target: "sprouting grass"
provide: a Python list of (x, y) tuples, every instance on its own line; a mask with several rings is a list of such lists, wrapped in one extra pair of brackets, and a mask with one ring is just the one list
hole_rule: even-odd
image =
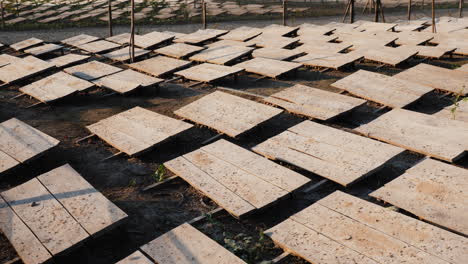
[(160, 164), (157, 169), (152, 175), (153, 179), (157, 182), (161, 182), (165, 180), (166, 176), (166, 169), (163, 164)]

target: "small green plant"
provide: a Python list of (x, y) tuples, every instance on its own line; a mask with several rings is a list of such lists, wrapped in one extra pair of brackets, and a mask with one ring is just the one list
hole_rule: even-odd
[(136, 186), (136, 180), (137, 179), (133, 178), (129, 181), (129, 185), (128, 183), (129, 187), (133, 187)]
[(157, 169), (152, 176), (155, 181), (158, 182), (162, 182), (165, 178), (166, 174), (166, 170), (163, 164), (160, 164)]
[(460, 102), (468, 102), (468, 97), (462, 98), (460, 98), (461, 94), (462, 94), (463, 90), (458, 94), (457, 95), (453, 101), (453, 106), (450, 110), (452, 115), (452, 119), (456, 119), (456, 112), (459, 107), (460, 107)]

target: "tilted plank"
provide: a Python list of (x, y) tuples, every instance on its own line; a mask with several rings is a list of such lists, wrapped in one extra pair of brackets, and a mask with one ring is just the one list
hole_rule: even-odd
[(61, 50), (63, 47), (59, 45), (50, 43), (48, 44), (43, 45), (36, 47), (30, 48), (25, 50), (24, 52), (27, 53), (37, 56), (38, 56), (56, 51)]
[(262, 29), (258, 28), (250, 27), (246, 26), (242, 26), (234, 29), (227, 33), (227, 34), (220, 36), (220, 39), (226, 40), (241, 41), (246, 41), (259, 35), (262, 33)]
[(363, 54), (351, 52), (344, 54), (340, 53), (325, 51), (317, 53), (316, 52), (307, 54), (307, 55), (294, 59), (293, 62), (302, 64), (306, 66), (317, 67), (322, 67), (334, 69), (338, 70), (349, 65), (350, 65), (363, 58)]
[(205, 29), (203, 30), (199, 30), (190, 34), (185, 35), (177, 38), (173, 42), (179, 43), (196, 44), (200, 44), (207, 41), (214, 39), (228, 32), (227, 30), (209, 29)]
[(301, 64), (292, 62), (281, 61), (272, 59), (262, 58), (258, 57), (235, 65), (237, 67), (244, 68), (245, 71), (273, 78), (276, 78), (289, 72), (296, 70), (302, 66)]
[(150, 260), (144, 255), (140, 252), (142, 251), (136, 251), (127, 257), (123, 259), (116, 263), (117, 264), (154, 264), (154, 262)]
[(141, 249), (158, 263), (161, 264), (192, 264), (196, 263), (213, 264), (243, 264), (245, 262), (190, 225), (186, 223), (170, 231), (141, 247)]
[(146, 87), (150, 86), (155, 85), (162, 82), (164, 80), (150, 76), (129, 69), (119, 72), (103, 77), (93, 81), (96, 85), (108, 88), (117, 92), (123, 94), (130, 92), (140, 87)]
[(12, 63), (15, 63), (21, 61), (21, 58), (20, 58), (6, 54), (1, 54), (0, 57), (0, 67), (2, 67)]
[(192, 63), (187, 61), (170, 58), (163, 56), (157, 56), (152, 58), (138, 62), (134, 63), (128, 65), (129, 67), (146, 73), (157, 77), (168, 74), (187, 67)]
[(20, 164), (20, 162), (19, 162), (7, 154), (0, 150), (0, 174)]
[[(112, 60), (124, 62), (130, 60), (131, 58), (128, 46), (123, 48), (103, 54), (103, 56)], [(151, 51), (142, 49), (136, 48), (134, 50), (134, 58), (138, 58), (147, 55)]]
[(208, 63), (204, 63), (181, 71), (176, 72), (175, 75), (181, 76), (187, 79), (192, 80), (203, 82), (207, 83), (216, 81), (241, 72), (245, 70), (243, 68), (230, 66), (212, 64)]
[(53, 195), (90, 235), (92, 235), (114, 224), (127, 217), (127, 215), (92, 186), (68, 164), (67, 164), (36, 177), (47, 189)]
[(82, 34), (62, 40), (61, 42), (68, 45), (72, 46), (76, 46), (88, 43), (89, 42), (94, 41), (99, 39), (100, 38), (84, 34)]
[(254, 49), (254, 48), (239, 46), (217, 46), (219, 47), (214, 47), (206, 49), (190, 57), (189, 59), (194, 61), (214, 63), (214, 64), (227, 65), (242, 57), (249, 55)]
[(114, 49), (120, 47), (120, 45), (104, 40), (97, 40), (99, 41), (89, 42), (84, 44), (78, 45), (77, 44), (77, 48), (93, 53), (100, 53)]
[(53, 64), (57, 67), (65, 67), (70, 65), (74, 63), (79, 63), (84, 61), (91, 57), (90, 56), (75, 54), (71, 54), (71, 53), (66, 55), (57, 57), (48, 60), (46, 61)]
[(32, 56), (28, 56), (14, 63), (11, 63), (5, 66), (0, 68), (0, 81), (7, 83), (11, 83), (35, 76), (48, 70), (52, 69), (54, 66), (53, 64), (43, 61)]
[(292, 50), (287, 49), (275, 48), (262, 48), (258, 49), (255, 49), (252, 54), (252, 57), (257, 58), (257, 57), (264, 58), (279, 60), (288, 60), (297, 56), (303, 53), (303, 52), (296, 49)]
[(370, 47), (358, 48), (352, 53), (358, 53), (362, 54), (365, 58), (367, 60), (375, 61), (393, 66), (397, 66), (415, 56), (419, 51), (411, 47), (405, 46), (401, 46), (396, 48), (384, 46), (382, 47)]
[(440, 111), (434, 114), (434, 116), (446, 118), (460, 121), (467, 122), (468, 124), (468, 101), (464, 100), (457, 102), (457, 105), (451, 105), (446, 107)]
[(201, 47), (187, 44), (183, 43), (175, 43), (175, 44), (159, 48), (153, 51), (156, 52), (156, 53), (179, 59), (192, 55), (200, 51), (204, 50), (204, 47)]
[(10, 45), (10, 47), (18, 51), (21, 50), (43, 43), (44, 41), (40, 39), (36, 38), (31, 38), (24, 40)]
[(86, 63), (71, 67), (64, 69), (64, 71), (75, 76), (83, 79), (89, 81), (91, 81), (102, 77), (108, 75), (121, 71), (123, 69), (110, 65), (97, 61), (92, 61)]

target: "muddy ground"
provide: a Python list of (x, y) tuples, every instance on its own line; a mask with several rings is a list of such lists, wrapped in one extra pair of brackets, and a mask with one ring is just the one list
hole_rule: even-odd
[[(81, 246), (56, 259), (56, 263), (89, 263), (104, 264), (113, 263), (127, 256), (144, 244), (177, 226), (215, 208), (215, 204), (182, 180), (177, 179), (161, 188), (145, 192), (141, 189), (156, 181), (154, 174), (161, 163), (198, 148), (204, 140), (217, 134), (208, 128), (198, 126), (138, 157), (119, 157), (103, 162), (101, 160), (117, 151), (98, 138), (92, 138), (77, 144), (76, 140), (89, 134), (85, 126), (133, 107), (138, 106), (175, 118), (173, 111), (215, 90), (213, 86), (199, 86), (189, 89), (187, 83), (164, 84), (157, 88), (150, 88), (125, 96), (116, 95), (103, 97), (109, 91), (96, 89), (86, 94), (79, 94), (51, 105), (41, 105), (27, 109), (36, 100), (26, 97), (10, 100), (18, 94), (18, 88), (26, 82), (0, 89), (0, 122), (15, 117), (60, 140), (59, 146), (41, 157), (0, 176), (0, 191), (6, 190), (59, 166), (68, 163), (97, 189), (129, 215), (127, 221), (120, 226), (86, 242)], [(367, 194), (400, 175), (406, 170), (424, 157), (408, 151), (387, 163), (382, 170), (346, 188), (334, 183), (329, 182), (309, 194), (296, 193), (284, 201), (242, 220), (237, 220), (225, 212), (213, 217), (209, 217), (194, 226), (249, 263), (257, 263), (270, 260), (282, 253), (262, 232), (337, 189), (370, 200)], [(279, 80), (264, 79), (257, 82), (258, 76), (247, 74), (241, 75), (238, 80), (228, 79), (217, 84), (261, 95), (268, 95), (298, 83), (336, 92), (329, 84), (360, 69), (365, 69), (392, 75), (417, 64), (422, 59), (416, 58), (398, 68), (379, 67), (373, 63), (363, 63), (344, 71), (330, 71), (324, 72), (303, 68), (294, 76), (286, 76)], [(241, 146), (249, 148), (271, 137), (304, 120), (304, 118), (286, 112), (236, 139), (224, 138)], [(368, 103), (358, 109), (332, 120), (320, 122), (335, 127), (348, 130), (370, 121), (390, 110), (373, 103)], [(441, 93), (434, 92), (406, 108), (427, 113), (433, 113), (452, 103), (454, 98), (450, 96), (440, 97)], [(0, 264), (15, 257), (16, 253), (4, 236), (0, 234)], [(468, 62), (468, 58), (456, 57), (425, 62), (445, 67), (452, 68)], [(281, 164), (312, 178), (312, 185), (322, 178), (289, 165)], [(287, 263), (307, 263), (299, 258), (290, 257)], [(237, 94), (248, 99), (260, 100), (256, 97)], [(461, 166), (468, 167), (467, 159), (460, 161)], [(168, 170), (164, 177), (172, 176)], [(2, 52), (14, 53), (7, 49)]]

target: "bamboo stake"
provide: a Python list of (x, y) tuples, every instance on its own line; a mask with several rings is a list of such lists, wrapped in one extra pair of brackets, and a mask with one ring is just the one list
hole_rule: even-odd
[(435, 17), (435, 0), (432, 0), (432, 33), (436, 33)]
[(344, 17), (343, 15), (342, 23), (344, 23), (348, 14), (350, 8), (351, 2), (351, 0), (348, 0), (347, 6), (345, 12)]
[(5, 27), (5, 23), (4, 12), (4, 8), (3, 1), (1, 1), (0, 4), (1, 11), (2, 27), (3, 28)]
[(111, 0), (108, 0), (108, 19), (109, 37), (112, 37), (113, 36), (113, 32), (112, 17), (112, 7)]
[(463, 12), (464, 0), (459, 0), (459, 18), (462, 18), (463, 16)]
[(206, 29), (207, 27), (207, 18), (206, 20), (207, 13), (206, 6), (206, 2), (203, 0), (202, 3), (202, 19), (203, 29)]
[(375, 22), (379, 22), (380, 8), (380, 0), (376, 0), (375, 10), (374, 21)]
[(355, 1), (353, 0), (349, 0), (351, 1), (350, 8), (350, 22), (351, 24), (354, 23), (355, 17), (355, 12), (354, 5)]
[(411, 19), (411, 13), (412, 9), (411, 11), (412, 5), (412, 1), (410, 0), (408, 2), (408, 21), (412, 20)]
[(135, 56), (135, 27), (134, 18), (135, 20), (134, 13), (135, 5), (134, 0), (131, 0), (131, 30), (130, 49), (130, 58), (132, 63), (134, 62)]
[(283, 26), (286, 26), (287, 14), (287, 4), (286, 0), (283, 0), (283, 7), (282, 22)]

